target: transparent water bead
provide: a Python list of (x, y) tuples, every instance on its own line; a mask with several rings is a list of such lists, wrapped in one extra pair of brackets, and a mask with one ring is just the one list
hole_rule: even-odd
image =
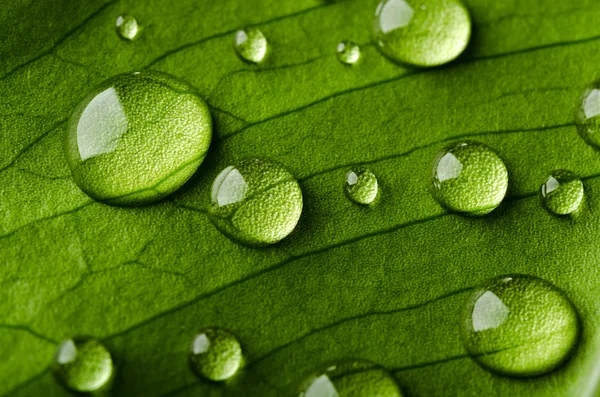
[(358, 169), (350, 171), (346, 174), (345, 185), (345, 192), (349, 199), (355, 203), (364, 205), (368, 205), (374, 203), (378, 194), (378, 182), (374, 173), (367, 169)]
[(222, 381), (230, 378), (237, 372), (241, 365), (243, 357), (241, 347), (236, 337), (227, 331), (219, 328), (207, 328), (199, 332), (194, 338), (190, 347), (189, 360), (190, 366), (197, 375), (212, 381)]
[(361, 54), (360, 47), (352, 41), (347, 41), (347, 40), (339, 43), (337, 47), (337, 54), (339, 61), (343, 63), (348, 65), (352, 65), (358, 62), (360, 58)]
[(116, 21), (116, 30), (119, 36), (124, 39), (132, 41), (137, 38), (140, 32), (140, 28), (138, 23), (134, 16), (129, 15), (125, 14), (118, 17)]
[(238, 55), (245, 61), (253, 63), (261, 63), (265, 58), (268, 51), (268, 41), (261, 31), (252, 27), (239, 30), (235, 33), (234, 47)]
[(469, 141), (450, 144), (439, 152), (433, 164), (433, 175), (432, 179), (433, 195), (441, 205), (451, 211), (473, 216), (485, 215), (495, 209), (501, 202), (505, 196), (508, 186), (508, 172), (502, 159), (489, 147), (481, 143)]
[(462, 314), (460, 331), (464, 346), (473, 359), (482, 366), (494, 372), (504, 375), (520, 377), (538, 376), (554, 370), (567, 360), (576, 346), (580, 332), (580, 327), (577, 313), (573, 305), (563, 292), (548, 282), (535, 277), (524, 275), (509, 275), (490, 280), (473, 292), (466, 302)]
[(393, 60), (400, 63), (423, 67), (429, 67), (441, 65), (451, 61), (458, 57), (466, 48), (470, 38), (471, 30), (471, 20), (467, 10), (460, 0), (382, 0), (377, 7), (374, 24), (374, 41), (378, 48), (387, 56)]
[(392, 376), (384, 369), (376, 364), (362, 360), (348, 360), (330, 364), (323, 370), (308, 378), (301, 387), (300, 397), (402, 397), (402, 393)]
[(55, 377), (67, 388), (77, 392), (93, 392), (102, 389), (108, 385), (113, 375), (114, 370), (112, 358), (110, 352), (98, 341), (92, 338), (86, 337), (77, 337), (72, 339), (66, 340), (60, 343), (55, 354), (52, 366)]
[(191, 87), (173, 76), (156, 72), (143, 72), (116, 76), (103, 83), (89, 94), (75, 110), (69, 121), (65, 143), (66, 155), (75, 183), (87, 194), (97, 200), (116, 205), (137, 205), (157, 201), (181, 187), (194, 173), (202, 162), (208, 150), (212, 135), (211, 115), (205, 102), (194, 93)]
[(226, 168), (216, 177), (212, 187), (212, 204), (209, 209), (209, 217), (216, 227), (233, 240), (246, 245), (255, 246), (263, 246), (278, 242), (290, 234), (294, 229), (300, 217), (302, 210), (302, 193), (297, 181), (287, 169), (277, 162), (256, 158), (251, 158), (234, 164)]
[(574, 213), (579, 209), (584, 197), (584, 186), (582, 180), (576, 175), (570, 171), (566, 170), (555, 170), (541, 187), (541, 193), (543, 202), (546, 208), (551, 212), (557, 215), (566, 215)]

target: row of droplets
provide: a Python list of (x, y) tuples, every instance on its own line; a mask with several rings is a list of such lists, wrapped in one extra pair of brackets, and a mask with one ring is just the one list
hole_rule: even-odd
[[(479, 365), (500, 375), (522, 377), (539, 376), (560, 367), (573, 353), (581, 331), (577, 313), (573, 305), (564, 293), (548, 282), (535, 277), (523, 275), (509, 275), (491, 280), (473, 290), (465, 301), (460, 321), (460, 335), (465, 349)], [(312, 372), (300, 386), (299, 397), (363, 397), (367, 396), (402, 397), (402, 391), (388, 371), (381, 366), (365, 360), (346, 360), (326, 364)], [(91, 392), (109, 388), (116, 372), (111, 353), (99, 340), (88, 337), (78, 337), (61, 342), (57, 350), (53, 365), (54, 374), (65, 387), (78, 392)], [(191, 369), (198, 377), (214, 382), (224, 381), (236, 375), (244, 362), (242, 348), (237, 338), (230, 332), (221, 328), (208, 328), (200, 331), (194, 336), (189, 349), (188, 362)]]

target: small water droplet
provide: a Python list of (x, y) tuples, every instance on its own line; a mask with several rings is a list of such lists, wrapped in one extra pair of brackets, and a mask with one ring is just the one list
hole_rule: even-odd
[(97, 340), (89, 337), (77, 337), (61, 342), (58, 347), (52, 365), (53, 372), (58, 381), (63, 384), (66, 388), (79, 392), (93, 392), (101, 389), (108, 385), (112, 377), (114, 369), (110, 352)]
[(474, 216), (484, 215), (495, 209), (501, 202), (505, 196), (508, 186), (508, 173), (504, 163), (492, 149), (481, 143), (470, 141), (454, 143), (444, 148), (436, 157), (433, 167), (433, 195), (442, 206), (451, 211)]
[(262, 32), (255, 28), (249, 27), (249, 28), (238, 30), (235, 34), (234, 47), (238, 55), (244, 60), (253, 63), (258, 63), (263, 61), (268, 51), (268, 41)]
[(345, 192), (350, 200), (358, 204), (368, 205), (373, 203), (377, 197), (378, 193), (378, 182), (374, 173), (367, 169), (350, 170), (346, 175), (345, 184)]
[(225, 330), (217, 328), (207, 328), (199, 332), (194, 338), (191, 345), (189, 355), (189, 364), (193, 371), (199, 376), (212, 381), (222, 381), (230, 378), (237, 372), (241, 365), (243, 357), (241, 347), (235, 336)]
[(535, 277), (523, 275), (510, 275), (493, 279), (476, 289), (467, 300), (462, 314), (461, 325), (461, 338), (468, 353), (482, 366), (492, 371), (503, 375), (521, 377), (537, 376), (550, 372), (562, 364), (570, 355), (576, 345), (580, 330), (578, 316), (574, 307), (564, 293), (548, 282)]
[(566, 170), (555, 170), (541, 187), (541, 192), (544, 205), (549, 211), (557, 215), (566, 215), (574, 213), (578, 210), (584, 197), (584, 188), (583, 183), (579, 177), (570, 171)]
[(339, 61), (345, 64), (350, 65), (357, 63), (360, 58), (361, 53), (358, 45), (351, 41), (343, 41), (338, 44), (337, 49), (337, 54)]
[(301, 390), (300, 397), (363, 397), (367, 396), (388, 397), (402, 397), (402, 393), (391, 375), (379, 365), (363, 360), (349, 360), (325, 366), (326, 369), (318, 372), (306, 380), (302, 386)]
[(576, 108), (575, 117), (575, 121), (579, 135), (590, 145), (596, 149), (600, 149), (600, 81), (596, 81), (588, 86), (582, 95)]
[(382, 0), (377, 7), (374, 25), (374, 41), (382, 52), (394, 61), (415, 66), (428, 67), (444, 64), (453, 60), (463, 52), (469, 41), (471, 30), (471, 20), (467, 10), (460, 0)]
[(127, 74), (114, 77), (103, 83), (84, 99), (71, 116), (67, 130), (66, 155), (75, 183), (92, 198), (111, 204), (124, 205), (137, 205), (155, 201), (171, 193), (183, 185), (196, 170), (203, 160), (210, 144), (212, 132), (212, 121), (207, 105), (188, 85), (169, 75), (156, 72), (143, 72), (138, 74)]
[(262, 159), (252, 158), (240, 162), (224, 169), (216, 178), (212, 187), (212, 203), (208, 212), (211, 220), (219, 230), (234, 240), (250, 246), (262, 246), (275, 243), (283, 239), (293, 231), (300, 217), (302, 209), (302, 193), (298, 183), (291, 173), (278, 163)]
[(140, 31), (140, 27), (137, 21), (134, 17), (130, 15), (125, 14), (120, 16), (116, 19), (116, 30), (120, 37), (124, 39), (132, 41), (138, 37)]

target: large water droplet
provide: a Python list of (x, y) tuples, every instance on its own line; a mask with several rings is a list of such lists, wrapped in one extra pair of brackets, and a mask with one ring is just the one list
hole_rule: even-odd
[(230, 333), (224, 330), (217, 328), (209, 328), (201, 331), (195, 336), (190, 347), (189, 358), (190, 367), (199, 376), (214, 381), (223, 381), (233, 376), (239, 370), (243, 357), (241, 347), (237, 339)]
[(140, 30), (139, 25), (137, 21), (133, 16), (125, 14), (118, 17), (116, 21), (116, 30), (120, 37), (127, 40), (133, 40), (137, 38), (139, 34)]
[(374, 40), (379, 49), (387, 56), (397, 62), (418, 66), (427, 67), (440, 65), (453, 60), (464, 51), (469, 41), (471, 30), (471, 20), (467, 10), (460, 0), (382, 0), (377, 7), (374, 25)]
[(99, 390), (108, 385), (112, 377), (114, 369), (110, 352), (98, 341), (92, 338), (84, 337), (78, 337), (61, 342), (57, 349), (52, 365), (55, 377), (66, 387), (77, 392), (91, 392)]
[(302, 388), (300, 397), (369, 397), (373, 396), (380, 397), (401, 397), (402, 393), (394, 380), (386, 370), (376, 364), (362, 360), (353, 360), (330, 364), (325, 370), (308, 378)]
[(350, 200), (358, 204), (368, 205), (373, 203), (377, 197), (378, 193), (378, 182), (374, 173), (367, 169), (358, 169), (350, 171), (346, 174), (345, 187), (345, 192)]
[(338, 44), (337, 49), (337, 54), (339, 61), (345, 64), (350, 65), (357, 63), (360, 58), (361, 53), (358, 45), (351, 41), (343, 41)]
[(256, 158), (252, 158), (240, 162), (224, 169), (216, 178), (212, 187), (212, 204), (209, 210), (209, 217), (218, 229), (231, 238), (243, 244), (254, 246), (261, 246), (275, 243), (283, 239), (293, 231), (300, 217), (303, 205), (301, 189), (293, 175), (280, 164), (275, 162)]
[(461, 337), (468, 353), (482, 366), (500, 374), (521, 377), (537, 376), (553, 370), (563, 363), (569, 356), (576, 344), (579, 334), (579, 322), (575, 308), (564, 293), (551, 284), (538, 278), (524, 275), (511, 275), (490, 280), (481, 287), (475, 290), (468, 299), (463, 310), (461, 322)]
[(263, 61), (268, 51), (268, 41), (262, 32), (255, 28), (249, 27), (249, 28), (238, 30), (235, 35), (234, 47), (238, 55), (244, 60), (253, 63), (258, 63)]
[(171, 193), (183, 185), (197, 169), (203, 160), (209, 147), (212, 133), (211, 117), (206, 103), (194, 93), (188, 85), (169, 75), (155, 72), (144, 72), (117, 76), (108, 80), (87, 96), (74, 112), (69, 122), (66, 144), (66, 155), (74, 180), (81, 189), (94, 199), (116, 205), (136, 205), (155, 201)]
[(600, 149), (600, 81), (596, 81), (587, 87), (587, 88), (582, 95), (576, 108), (575, 117), (576, 124), (579, 135), (590, 145), (597, 149)]
[(433, 194), (440, 204), (451, 211), (474, 216), (486, 215), (498, 206), (505, 196), (508, 186), (508, 173), (504, 163), (496, 153), (486, 145), (476, 142), (468, 141), (466, 142), (454, 143), (444, 148), (436, 157), (433, 167)]
[(555, 170), (541, 187), (541, 191), (543, 202), (546, 208), (551, 212), (558, 215), (567, 215), (576, 212), (579, 208), (584, 196), (584, 188), (583, 183), (579, 177), (570, 171), (566, 170)]

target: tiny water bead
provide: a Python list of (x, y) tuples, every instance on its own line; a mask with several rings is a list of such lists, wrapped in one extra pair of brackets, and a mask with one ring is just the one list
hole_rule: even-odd
[(243, 357), (241, 347), (235, 336), (225, 330), (217, 328), (209, 328), (201, 331), (195, 336), (190, 347), (189, 358), (189, 364), (193, 371), (199, 376), (212, 381), (223, 381), (233, 376), (241, 366)]
[(584, 188), (582, 180), (576, 175), (570, 171), (566, 170), (555, 170), (541, 187), (541, 193), (544, 205), (551, 212), (557, 215), (567, 215), (576, 212), (579, 208), (584, 197)]
[(367, 169), (350, 170), (346, 175), (345, 184), (345, 192), (349, 199), (355, 203), (365, 205), (371, 204), (376, 200), (378, 193), (378, 182), (374, 173)]
[(508, 173), (505, 165), (501, 158), (489, 147), (481, 143), (469, 141), (452, 144), (444, 148), (436, 157), (433, 167), (433, 195), (442, 206), (451, 211), (473, 216), (485, 215), (495, 209), (501, 202), (505, 196), (508, 186)]
[(564, 293), (548, 282), (535, 277), (523, 275), (510, 275), (491, 280), (475, 291), (468, 299), (463, 310), (460, 331), (465, 348), (472, 358), (482, 366), (494, 372), (504, 375), (520, 377), (528, 377), (541, 375), (556, 369), (569, 357), (577, 343), (580, 327), (576, 310)]
[(127, 40), (132, 40), (136, 39), (140, 31), (139, 25), (137, 21), (134, 17), (130, 15), (125, 14), (118, 17), (116, 21), (116, 30), (120, 37)]
[(272, 161), (256, 158), (250, 158), (225, 168), (216, 178), (212, 186), (211, 205), (208, 212), (210, 218), (216, 227), (233, 240), (251, 246), (262, 246), (278, 242), (290, 234), (298, 222), (303, 208), (302, 193), (297, 181), (289, 171), (280, 164)]
[(205, 102), (194, 93), (191, 87), (172, 76), (156, 72), (143, 72), (116, 76), (105, 82), (88, 95), (75, 110), (69, 121), (66, 143), (66, 156), (75, 182), (83, 191), (96, 200), (118, 205), (137, 205), (156, 201), (178, 189), (191, 177), (203, 160), (211, 142), (212, 130), (211, 115)]
[(253, 63), (258, 63), (264, 60), (268, 50), (268, 41), (262, 32), (255, 28), (249, 27), (249, 28), (238, 30), (235, 34), (234, 47), (238, 55), (245, 61)]
[(361, 53), (358, 45), (351, 41), (343, 41), (338, 44), (337, 49), (337, 54), (339, 61), (345, 64), (350, 65), (357, 63), (360, 58)]
[(112, 377), (114, 370), (113, 363), (110, 352), (98, 341), (92, 338), (84, 337), (78, 337), (61, 342), (56, 351), (52, 366), (54, 374), (59, 381), (67, 388), (79, 392), (91, 392), (99, 390), (108, 385)]
[(586, 88), (576, 108), (575, 116), (575, 120), (578, 132), (585, 142), (597, 149), (600, 149), (600, 81), (596, 81)]
[(467, 46), (471, 32), (471, 20), (467, 10), (460, 0), (382, 0), (377, 7), (374, 24), (374, 40), (379, 49), (387, 56), (396, 62), (423, 67), (430, 67), (444, 64), (453, 60), (461, 54)]
[(329, 365), (326, 369), (309, 378), (301, 388), (300, 397), (401, 397), (402, 394), (397, 384), (388, 372), (379, 365), (363, 360), (351, 360)]

